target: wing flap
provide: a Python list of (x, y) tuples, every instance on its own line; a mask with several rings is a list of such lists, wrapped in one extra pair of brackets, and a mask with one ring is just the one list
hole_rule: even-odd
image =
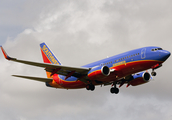
[(42, 82), (50, 82), (54, 80), (51, 78), (45, 78), (37, 77), (25, 76), (17, 75), (13, 75), (11, 76), (18, 77), (28, 79), (37, 81)]

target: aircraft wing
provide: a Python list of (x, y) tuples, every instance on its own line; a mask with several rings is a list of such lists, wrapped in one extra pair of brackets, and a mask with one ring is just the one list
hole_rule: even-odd
[(3, 48), (4, 47), (0, 46), (5, 58), (8, 60), (21, 63), (34, 66), (45, 68), (46, 71), (51, 72), (54, 74), (56, 73), (61, 75), (65, 75), (65, 76), (69, 75), (69, 77), (72, 76), (79, 78), (80, 78), (86, 75), (87, 75), (88, 71), (89, 73), (90, 68), (80, 67), (65, 66), (61, 65), (53, 64), (43, 63), (28, 61), (24, 60), (20, 60), (16, 58), (13, 58), (7, 55), (7, 54)]
[(23, 76), (17, 75), (13, 75), (11, 76), (17, 77), (24, 78), (37, 81), (44, 82), (50, 82), (54, 79), (50, 78), (43, 78), (37, 77)]

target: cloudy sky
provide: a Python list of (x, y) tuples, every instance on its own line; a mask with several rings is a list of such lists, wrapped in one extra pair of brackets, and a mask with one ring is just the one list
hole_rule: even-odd
[[(0, 43), (11, 56), (34, 61), (42, 62), (42, 58), (39, 46), (40, 42), (45, 42), (56, 55), (63, 65), (81, 66), (91, 62), (133, 49), (141, 47), (155, 45), (167, 50), (172, 51), (172, 5), (172, 1), (168, 0), (146, 0), (142, 1), (134, 0), (101, 0), (97, 1), (93, 0), (21, 0), (0, 0)], [(172, 67), (171, 62), (172, 58), (169, 58), (163, 65), (163, 67), (157, 70), (157, 76), (149, 83), (141, 86), (125, 88), (125, 86), (121, 87), (119, 95), (113, 95), (109, 92), (110, 86), (103, 87), (97, 86), (95, 92), (86, 91), (85, 89), (73, 90), (65, 90), (49, 88), (42, 83), (13, 77), (11, 75), (15, 74), (28, 75), (42, 77), (47, 77), (43, 69), (12, 62), (5, 60), (2, 53), (0, 53), (0, 119), (9, 120), (57, 120), (98, 120), (112, 120), (116, 119), (125, 120), (154, 120), (156, 119), (171, 120), (172, 116), (172, 80), (171, 75)]]

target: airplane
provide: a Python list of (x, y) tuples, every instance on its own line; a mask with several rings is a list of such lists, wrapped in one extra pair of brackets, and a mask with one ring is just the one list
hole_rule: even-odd
[[(2, 46), (0, 46), (5, 58), (8, 60), (25, 64), (44, 68), (47, 74), (47, 78), (33, 77), (29, 76), (13, 75), (11, 76), (17, 77), (44, 82), (47, 87), (51, 87), (65, 89), (75, 89), (86, 88), (87, 90), (94, 91), (96, 85), (111, 85), (110, 92), (117, 94), (119, 93), (119, 89), (122, 85), (127, 84), (126, 88), (131, 85), (136, 86), (147, 83), (152, 79), (152, 76), (156, 76), (155, 69), (160, 68), (164, 62), (168, 59), (171, 54), (168, 50), (164, 50), (160, 47), (152, 46), (136, 49), (126, 52), (94, 62), (80, 67), (68, 66), (62, 65), (60, 61), (58, 60), (45, 43), (41, 43), (40, 46), (41, 51), (43, 60), (44, 63), (21, 60), (9, 56), (5, 51)], [(147, 71), (148, 69), (152, 70), (151, 74)], [(119, 88), (116, 86), (119, 85)]]

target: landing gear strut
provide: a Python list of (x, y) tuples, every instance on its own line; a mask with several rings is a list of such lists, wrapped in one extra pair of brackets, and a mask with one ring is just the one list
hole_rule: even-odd
[(86, 85), (86, 89), (89, 90), (94, 91), (95, 89), (95, 85), (91, 84), (87, 84), (89, 85)]
[(113, 86), (110, 90), (110, 91), (113, 95), (114, 93), (117, 94), (119, 93), (119, 89), (116, 87), (116, 83), (113, 83), (112, 87)]

